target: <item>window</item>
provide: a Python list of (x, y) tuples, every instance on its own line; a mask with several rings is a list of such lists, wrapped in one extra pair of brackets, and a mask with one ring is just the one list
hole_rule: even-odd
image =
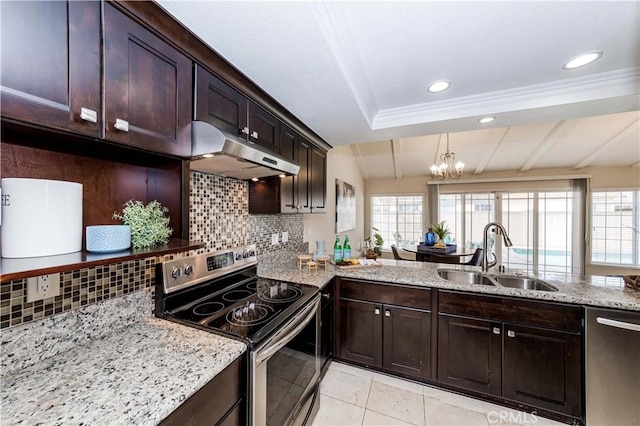
[(372, 215), (371, 222), (372, 226), (379, 229), (380, 233), (384, 240), (383, 248), (390, 249), (390, 245), (399, 243), (401, 241), (420, 241), (423, 231), (423, 195), (400, 195), (398, 196), (371, 196), (371, 207)]
[(640, 265), (640, 191), (605, 191), (592, 193), (591, 212), (591, 262), (615, 265)]
[(495, 253), (500, 263), (511, 269), (518, 269), (539, 272), (553, 272), (572, 273), (574, 267), (572, 255), (574, 250), (573, 227), (574, 214), (573, 209), (574, 191), (560, 190), (556, 191), (538, 191), (481, 193), (441, 194), (439, 198), (439, 220), (446, 220), (457, 243), (468, 249), (482, 248), (484, 226), (493, 220), (502, 223), (508, 231), (513, 247), (504, 247), (501, 238), (496, 238), (495, 233), (490, 233), (488, 239), (488, 247)]

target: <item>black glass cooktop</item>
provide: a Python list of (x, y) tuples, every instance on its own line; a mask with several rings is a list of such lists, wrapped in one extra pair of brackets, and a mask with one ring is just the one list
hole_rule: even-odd
[(201, 297), (193, 302), (187, 303), (182, 307), (173, 311), (171, 315), (176, 318), (202, 328), (214, 330), (245, 339), (253, 343), (257, 343), (282, 323), (300, 308), (318, 292), (317, 287), (261, 278), (255, 278), (227, 288), (210, 296)]

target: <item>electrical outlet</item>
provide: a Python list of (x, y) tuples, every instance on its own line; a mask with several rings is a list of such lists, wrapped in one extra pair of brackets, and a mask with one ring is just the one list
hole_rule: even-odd
[(278, 234), (276, 233), (272, 234), (271, 235), (271, 244), (273, 245), (277, 245), (279, 242)]
[(60, 294), (60, 273), (55, 273), (29, 278), (27, 280), (27, 303), (57, 296)]
[(281, 239), (282, 243), (284, 243), (288, 242), (288, 232), (282, 232)]

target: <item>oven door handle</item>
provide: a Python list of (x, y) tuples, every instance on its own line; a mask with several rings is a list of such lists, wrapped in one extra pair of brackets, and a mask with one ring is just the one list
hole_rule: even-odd
[[(320, 295), (317, 295), (308, 306), (303, 309), (297, 316), (282, 329), (278, 332), (257, 351), (255, 358), (255, 364), (258, 365), (267, 360), (278, 351), (293, 339), (302, 329), (308, 325), (315, 316), (320, 302)], [(295, 320), (300, 317), (304, 318), (301, 320)]]

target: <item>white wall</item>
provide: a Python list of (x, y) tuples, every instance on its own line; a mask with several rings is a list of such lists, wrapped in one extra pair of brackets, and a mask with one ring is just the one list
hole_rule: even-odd
[(326, 240), (326, 251), (331, 253), (336, 233), (336, 195), (335, 180), (339, 179), (354, 186), (356, 190), (356, 228), (340, 234), (342, 240), (345, 234), (349, 234), (353, 250), (355, 250), (355, 242), (363, 239), (365, 205), (364, 204), (364, 180), (349, 146), (340, 146), (331, 149), (328, 153), (327, 158), (327, 212), (323, 214), (305, 214), (303, 219), (304, 233), (304, 241), (309, 242), (309, 251), (314, 252), (316, 248), (316, 240)]

